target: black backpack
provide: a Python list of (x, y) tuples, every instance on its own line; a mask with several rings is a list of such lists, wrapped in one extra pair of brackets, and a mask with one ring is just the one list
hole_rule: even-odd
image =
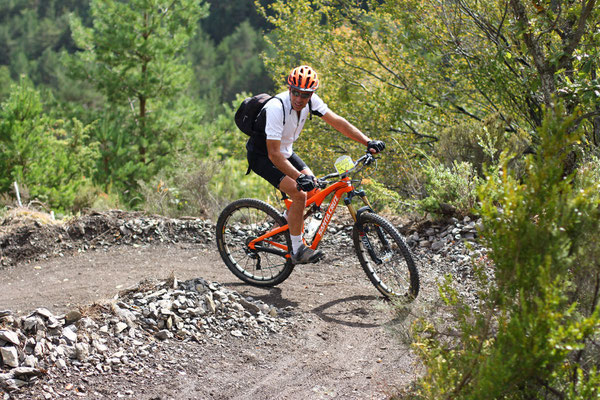
[[(263, 112), (263, 118), (258, 118), (267, 102), (276, 97), (281, 103), (284, 111), (283, 99), (263, 93), (245, 99), (241, 104), (235, 114), (234, 120), (239, 129), (247, 135), (252, 137), (255, 136), (260, 135), (264, 136), (266, 119)], [(285, 110), (283, 113), (283, 122), (285, 125)]]

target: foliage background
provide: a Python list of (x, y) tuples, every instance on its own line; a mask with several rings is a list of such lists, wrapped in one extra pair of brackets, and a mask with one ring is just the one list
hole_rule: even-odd
[[(419, 212), (431, 217), (474, 215), (484, 220), (483, 240), (490, 249), (495, 276), (481, 281), (481, 307), (467, 305), (446, 285), (439, 289), (455, 319), (451, 335), (445, 335), (436, 321), (423, 319), (415, 330), (415, 346), (428, 369), (412, 396), (430, 398), (532, 398), (598, 398), (598, 324), (600, 296), (600, 272), (597, 261), (598, 181), (600, 133), (600, 8), (595, 0), (459, 0), (229, 0), (130, 0), (15, 0), (0, 2), (0, 200), (9, 206), (15, 203), (14, 181), (18, 183), (24, 198), (65, 216), (90, 208), (142, 209), (173, 216), (200, 215), (214, 218), (225, 202), (248, 195), (279, 203), (276, 191), (253, 174), (246, 176), (245, 136), (236, 130), (232, 117), (239, 102), (251, 93), (285, 91), (284, 78), (292, 67), (308, 63), (321, 74), (320, 96), (336, 111), (372, 138), (387, 142), (379, 168), (366, 184), (379, 210), (392, 213)], [(342, 153), (357, 157), (365, 149), (344, 139), (316, 117), (308, 123), (295, 149), (318, 175), (330, 172), (332, 162)]]
[[(148, 185), (152, 182), (195, 171), (201, 165), (213, 167), (211, 187), (218, 191), (214, 201), (187, 209), (191, 214), (213, 212), (225, 201), (243, 193), (250, 195), (257, 189), (266, 195), (268, 190), (258, 180), (251, 178), (241, 184), (239, 190), (223, 187), (215, 180), (226, 171), (241, 179), (245, 171), (244, 138), (235, 128), (231, 117), (242, 92), (273, 91), (272, 81), (259, 55), (268, 50), (262, 32), (270, 27), (251, 1), (208, 2), (180, 1), (172, 2), (170, 12), (159, 12), (166, 2), (72, 1), (54, 1), (36, 2), (17, 0), (0, 4), (0, 100), (3, 105), (2, 162), (0, 191), (9, 204), (14, 196), (13, 183), (16, 179), (24, 192), (59, 212), (71, 213), (96, 204), (106, 207), (153, 208), (146, 198)], [(73, 153), (63, 167), (73, 169), (86, 180), (84, 184), (61, 172), (61, 167), (32, 169), (26, 153), (55, 146), (54, 139), (73, 140), (82, 148), (79, 159)], [(15, 103), (28, 96), (35, 99), (35, 108), (21, 116), (20, 126), (11, 123), (8, 113), (14, 112)], [(60, 133), (51, 130), (54, 121), (64, 121)], [(74, 198), (81, 185), (87, 188), (75, 205)], [(163, 210), (167, 213), (181, 213), (176, 206)], [(43, 181), (44, 176), (63, 182)], [(56, 192), (51, 197), (44, 192)], [(181, 159), (189, 160), (182, 166)]]

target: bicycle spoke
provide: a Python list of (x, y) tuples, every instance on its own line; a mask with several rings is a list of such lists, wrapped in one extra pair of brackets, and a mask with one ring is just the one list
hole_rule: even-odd
[(383, 233), (380, 235), (373, 235), (372, 241), (380, 244), (373, 249), (374, 258), (373, 256), (372, 258), (374, 262), (372, 265), (376, 279), (379, 279), (383, 287), (391, 291), (397, 292), (399, 288), (406, 288), (409, 284), (407, 277), (407, 270), (404, 259), (398, 252), (396, 246), (396, 252), (394, 249), (388, 248), (377, 240), (384, 237)]
[(291, 273), (292, 267), (286, 258), (289, 236), (286, 230), (261, 241), (253, 242), (258, 238), (280, 226), (278, 222), (279, 214), (270, 206), (257, 200), (244, 199), (233, 203), (225, 209), (219, 219), (217, 226), (217, 239), (222, 257), (229, 269), (237, 276), (246, 282), (262, 286), (268, 286), (276, 284), (285, 279)]
[(390, 223), (379, 215), (367, 213), (361, 216), (360, 224), (356, 225), (353, 235), (356, 251), (362, 266), (371, 281), (381, 293), (388, 297), (405, 296), (413, 299), (418, 293), (419, 286), (417, 270), (411, 255), (400, 235)]

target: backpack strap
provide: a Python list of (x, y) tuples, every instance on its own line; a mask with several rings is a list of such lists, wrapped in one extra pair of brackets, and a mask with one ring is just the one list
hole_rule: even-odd
[(271, 97), (273, 98), (277, 98), (280, 102), (282, 106), (283, 120), (283, 125), (285, 125), (285, 107), (282, 99), (276, 96)]
[(312, 99), (310, 99), (308, 104), (309, 108), (309, 119), (312, 120), (313, 113), (312, 108)]

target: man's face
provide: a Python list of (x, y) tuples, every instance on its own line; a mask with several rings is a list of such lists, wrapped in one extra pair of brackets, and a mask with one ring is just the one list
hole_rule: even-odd
[(307, 92), (298, 90), (290, 87), (289, 89), (290, 93), (290, 96), (292, 107), (295, 111), (301, 111), (307, 104), (309, 102), (313, 92)]

